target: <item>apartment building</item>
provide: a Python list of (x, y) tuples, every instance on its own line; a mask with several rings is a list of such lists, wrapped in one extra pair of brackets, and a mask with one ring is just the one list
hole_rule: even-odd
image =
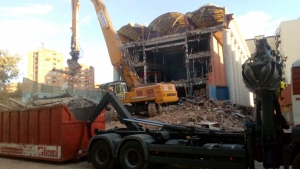
[[(75, 77), (75, 79), (72, 79), (71, 76), (67, 75), (66, 74), (64, 82), (68, 82), (69, 86), (73, 88), (87, 90), (94, 90), (95, 88), (95, 75), (94, 77), (95, 68), (91, 66), (83, 65), (81, 65), (82, 67), (81, 71)], [(69, 71), (69, 68), (67, 67), (65, 67), (65, 71)]]
[(52, 71), (53, 68), (59, 69), (63, 69), (64, 67), (64, 61), (63, 54), (58, 52), (54, 50), (46, 49), (40, 49), (30, 52), (28, 52), (28, 64), (27, 77), (33, 81), (38, 83), (51, 85), (54, 86), (61, 86), (64, 82), (64, 74)]
[(283, 69), (283, 79), (284, 77), (286, 83), (289, 84), (291, 83), (291, 69), (292, 65), (296, 60), (300, 58), (300, 46), (299, 48), (300, 40), (300, 18), (297, 18), (299, 19), (286, 21), (281, 22), (279, 26), (276, 31), (276, 47), (285, 58), (286, 56), (286, 62), (284, 62)]
[(15, 92), (18, 88), (20, 84), (18, 83), (9, 83), (11, 84), (7, 84), (6, 87), (6, 91), (10, 93), (11, 93)]
[(276, 48), (276, 37), (274, 36), (266, 36), (266, 37), (263, 35), (258, 35), (260, 36), (255, 36), (255, 37), (251, 39), (247, 39), (245, 40), (248, 47), (250, 53), (253, 54), (255, 52), (256, 52), (255, 39), (262, 39), (264, 37), (266, 38), (268, 43), (271, 47), (271, 49), (275, 50)]

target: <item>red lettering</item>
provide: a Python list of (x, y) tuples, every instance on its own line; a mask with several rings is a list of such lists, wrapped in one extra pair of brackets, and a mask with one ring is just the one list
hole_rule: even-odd
[(51, 149), (49, 149), (46, 147), (40, 147), (38, 148), (39, 154), (39, 156), (44, 157), (49, 157), (58, 158), (58, 149), (57, 146), (55, 150)]
[(23, 154), (23, 149), (10, 147), (1, 147), (1, 152), (6, 153), (19, 154)]

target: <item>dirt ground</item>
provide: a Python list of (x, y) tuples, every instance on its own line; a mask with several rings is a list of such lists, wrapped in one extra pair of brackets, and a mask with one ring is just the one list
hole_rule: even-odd
[[(94, 168), (91, 163), (86, 163), (86, 159), (82, 159), (79, 161), (70, 161), (62, 163), (58, 163), (41, 161), (31, 160), (19, 158), (15, 158), (7, 157), (0, 156), (0, 169), (94, 169)], [(179, 169), (179, 167), (171, 166), (167, 167), (161, 168), (159, 169)], [(258, 163), (256, 163), (256, 169), (263, 169), (262, 164)], [(280, 167), (280, 169), (283, 169), (283, 167)], [(158, 169), (160, 168), (155, 168)]]

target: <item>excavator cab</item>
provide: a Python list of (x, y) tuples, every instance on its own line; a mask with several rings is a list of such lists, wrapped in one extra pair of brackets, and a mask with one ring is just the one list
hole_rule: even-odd
[(125, 82), (112, 82), (108, 84), (108, 91), (112, 91), (120, 100), (125, 100), (125, 98), (127, 90), (127, 86)]

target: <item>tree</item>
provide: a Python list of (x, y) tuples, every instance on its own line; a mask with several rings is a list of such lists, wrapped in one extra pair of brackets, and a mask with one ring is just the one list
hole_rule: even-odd
[(1, 92), (5, 92), (5, 85), (11, 81), (12, 80), (18, 77), (19, 73), (18, 64), (20, 62), (21, 58), (18, 54), (12, 55), (7, 51), (1, 50), (0, 48), (0, 90)]

